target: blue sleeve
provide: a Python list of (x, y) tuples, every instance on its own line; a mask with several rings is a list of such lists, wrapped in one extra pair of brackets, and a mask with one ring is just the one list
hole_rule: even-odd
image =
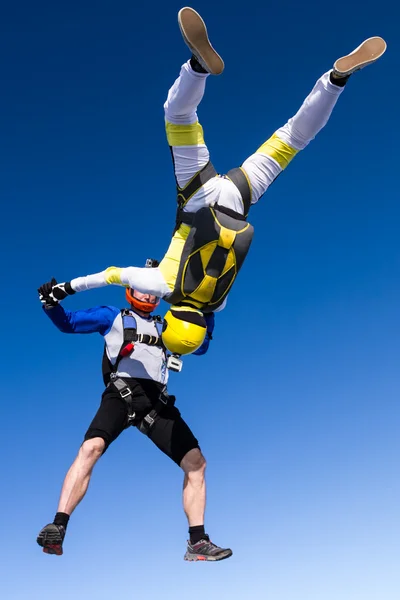
[(214, 313), (207, 313), (203, 315), (207, 324), (207, 330), (205, 338), (202, 344), (193, 354), (198, 356), (203, 355), (208, 351), (209, 345), (214, 329), (215, 322)]
[(104, 336), (109, 332), (117, 315), (120, 313), (120, 310), (111, 306), (100, 306), (84, 310), (72, 311), (66, 310), (59, 304), (51, 309), (44, 309), (45, 313), (59, 330), (64, 333), (92, 333), (97, 332)]

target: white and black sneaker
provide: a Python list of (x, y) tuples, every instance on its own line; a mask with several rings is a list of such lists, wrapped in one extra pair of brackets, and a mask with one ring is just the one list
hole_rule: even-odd
[(193, 9), (189, 7), (183, 7), (178, 14), (178, 22), (184, 41), (191, 51), (201, 66), (206, 72), (214, 75), (218, 75), (222, 73), (224, 69), (224, 61), (214, 49), (211, 44), (208, 37), (206, 25), (200, 15)]
[(383, 55), (387, 46), (385, 41), (380, 37), (371, 37), (366, 40), (353, 51), (349, 54), (336, 60), (333, 67), (333, 77), (342, 78), (350, 76), (353, 73), (373, 63)]
[(232, 555), (232, 550), (228, 548), (222, 548), (212, 543), (207, 534), (203, 539), (192, 545), (188, 540), (187, 550), (184, 556), (184, 560), (189, 561), (219, 561), (228, 558)]
[(61, 555), (63, 554), (63, 550), (62, 546), (65, 535), (65, 529), (63, 526), (52, 523), (45, 526), (40, 532), (37, 538), (37, 543), (43, 548), (43, 552), (48, 554)]

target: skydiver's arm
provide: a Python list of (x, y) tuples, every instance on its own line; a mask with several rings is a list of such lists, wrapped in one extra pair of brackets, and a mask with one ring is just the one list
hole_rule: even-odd
[(79, 292), (106, 286), (111, 284), (131, 287), (142, 293), (148, 293), (160, 297), (164, 296), (171, 292), (162, 274), (158, 267), (152, 268), (126, 267), (128, 268), (108, 267), (105, 271), (95, 274), (73, 279), (70, 283), (73, 290)]
[(193, 354), (198, 356), (205, 354), (208, 350), (210, 341), (213, 339), (212, 336), (214, 329), (215, 324), (214, 313), (207, 313), (203, 315), (207, 324), (207, 332), (204, 340), (202, 344)]
[(68, 311), (59, 304), (57, 306), (43, 309), (45, 313), (59, 330), (64, 333), (92, 333), (97, 332), (104, 336), (109, 332), (116, 317), (120, 312), (117, 308), (110, 306), (101, 306), (84, 310), (72, 311)]

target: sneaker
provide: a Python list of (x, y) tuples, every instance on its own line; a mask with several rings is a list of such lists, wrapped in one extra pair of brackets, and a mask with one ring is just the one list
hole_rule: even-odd
[(43, 548), (43, 552), (48, 554), (63, 555), (63, 550), (62, 546), (65, 535), (65, 528), (60, 525), (56, 525), (52, 523), (45, 526), (40, 532), (37, 538), (37, 543)]
[(333, 70), (334, 76), (341, 77), (346, 77), (372, 63), (379, 59), (384, 53), (387, 46), (385, 41), (380, 37), (371, 37), (365, 41), (352, 52), (346, 56), (340, 58), (334, 63)]
[(224, 62), (212, 46), (208, 38), (206, 25), (200, 15), (193, 9), (189, 7), (183, 7), (178, 14), (178, 22), (183, 38), (185, 42), (200, 64), (209, 74), (220, 75), (224, 69)]
[(192, 545), (188, 540), (187, 550), (184, 556), (184, 560), (191, 561), (217, 561), (225, 559), (232, 555), (232, 550), (228, 548), (224, 549), (212, 543), (206, 535), (206, 538)]

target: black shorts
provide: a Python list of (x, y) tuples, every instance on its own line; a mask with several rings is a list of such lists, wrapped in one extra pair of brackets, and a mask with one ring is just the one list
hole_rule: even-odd
[[(199, 447), (197, 440), (175, 406), (166, 406), (157, 416), (148, 436), (157, 447), (179, 465), (186, 453), (195, 448)], [(98, 437), (102, 438), (105, 442), (105, 451), (108, 447), (121, 433), (127, 427), (127, 420), (128, 408), (126, 403), (111, 383), (103, 393), (100, 406), (85, 435), (84, 441)], [(159, 399), (162, 386), (154, 381), (145, 379), (124, 379), (132, 391), (133, 403), (133, 408), (137, 417), (134, 424), (137, 426), (148, 413)]]

